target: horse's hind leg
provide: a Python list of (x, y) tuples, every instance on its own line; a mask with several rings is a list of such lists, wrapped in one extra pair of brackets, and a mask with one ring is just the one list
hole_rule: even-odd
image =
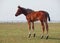
[(45, 29), (44, 23), (45, 22), (41, 21), (42, 28), (42, 32), (41, 39), (43, 38)]
[(31, 35), (31, 22), (28, 22), (29, 30), (29, 37), (28, 35), (29, 39)]
[(45, 22), (46, 28), (46, 39), (48, 39), (48, 25), (47, 21)]
[(34, 22), (32, 22), (32, 25), (33, 37), (35, 37), (34, 26)]

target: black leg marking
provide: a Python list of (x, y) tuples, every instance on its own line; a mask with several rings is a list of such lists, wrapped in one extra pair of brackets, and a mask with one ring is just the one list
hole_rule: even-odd
[(35, 37), (37, 35), (35, 34), (32, 36)]
[(31, 34), (29, 34), (28, 38), (32, 37), (31, 36)]
[(43, 37), (44, 36), (41, 36), (41, 40)]
[(46, 38), (47, 40), (49, 36), (46, 36)]

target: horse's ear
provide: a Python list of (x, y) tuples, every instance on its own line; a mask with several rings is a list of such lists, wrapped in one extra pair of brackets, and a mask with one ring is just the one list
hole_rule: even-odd
[(20, 6), (17, 7), (20, 8)]

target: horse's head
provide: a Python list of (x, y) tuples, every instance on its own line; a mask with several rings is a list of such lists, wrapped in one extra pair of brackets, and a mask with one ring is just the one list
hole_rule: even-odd
[(22, 12), (22, 11), (20, 6), (19, 5), (16, 13), (15, 16), (17, 16), (23, 13)]

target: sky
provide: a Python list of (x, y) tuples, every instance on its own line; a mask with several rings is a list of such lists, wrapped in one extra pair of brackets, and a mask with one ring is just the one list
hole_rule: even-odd
[(51, 18), (51, 20), (58, 21), (60, 21), (60, 0), (0, 0), (0, 22), (12, 22), (10, 21), (15, 22), (21, 22), (26, 21), (26, 17), (22, 14), (17, 17), (15, 17), (15, 14), (17, 10), (17, 7), (18, 5), (24, 7), (24, 8), (28, 8), (32, 9), (36, 11), (43, 10), (48, 12)]

